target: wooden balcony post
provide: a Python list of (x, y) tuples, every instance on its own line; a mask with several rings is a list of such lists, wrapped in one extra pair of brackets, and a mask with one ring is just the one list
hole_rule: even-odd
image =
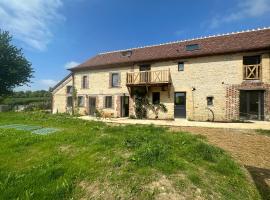
[(170, 82), (170, 67), (168, 70), (168, 82)]

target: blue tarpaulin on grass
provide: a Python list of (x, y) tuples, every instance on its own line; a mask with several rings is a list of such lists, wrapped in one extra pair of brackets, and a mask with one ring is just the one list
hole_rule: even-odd
[(41, 128), (43, 129), (39, 129), (32, 131), (32, 133), (37, 134), (44, 135), (52, 133), (59, 131), (59, 129), (53, 128)]
[(30, 125), (14, 124), (11, 124), (7, 125), (1, 125), (0, 128), (7, 129), (14, 129), (18, 130), (31, 131), (31, 133), (35, 134), (44, 135), (56, 132), (60, 130), (61, 129), (53, 128), (45, 128), (40, 126)]

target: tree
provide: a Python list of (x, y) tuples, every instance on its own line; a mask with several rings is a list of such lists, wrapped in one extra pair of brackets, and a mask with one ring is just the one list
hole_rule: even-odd
[(1, 96), (5, 95), (11, 92), (16, 87), (24, 85), (30, 82), (30, 80), (33, 76), (33, 72), (34, 72), (31, 66), (31, 64), (24, 56), (21, 49), (18, 48), (12, 44), (11, 45), (12, 37), (13, 36), (10, 36), (9, 32), (0, 30), (0, 96)]

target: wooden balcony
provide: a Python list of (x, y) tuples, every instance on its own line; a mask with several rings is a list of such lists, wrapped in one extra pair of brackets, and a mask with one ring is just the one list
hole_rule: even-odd
[(156, 85), (167, 85), (171, 83), (171, 81), (170, 70), (158, 70), (156, 71), (149, 71), (131, 72), (127, 72), (126, 81), (126, 85), (129, 86), (144, 86), (149, 85), (147, 86)]
[(261, 71), (262, 73), (261, 67), (262, 69), (261, 64), (258, 64), (254, 65), (244, 65), (243, 70), (244, 75), (243, 75), (245, 80), (260, 80), (262, 76)]

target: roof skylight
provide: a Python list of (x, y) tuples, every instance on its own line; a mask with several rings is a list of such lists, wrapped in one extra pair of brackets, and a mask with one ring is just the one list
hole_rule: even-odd
[(199, 44), (189, 44), (191, 45), (186, 45), (186, 49), (187, 51), (191, 51), (200, 49)]

